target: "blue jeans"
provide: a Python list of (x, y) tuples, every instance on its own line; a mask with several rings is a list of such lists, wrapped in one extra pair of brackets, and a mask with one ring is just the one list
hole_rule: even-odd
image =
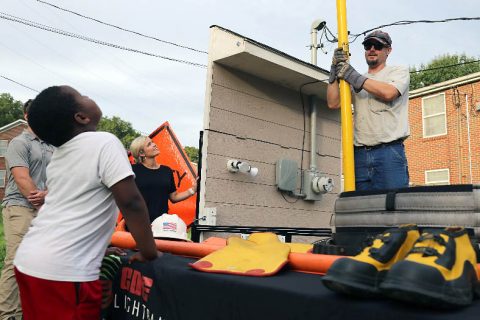
[(355, 148), (354, 154), (355, 164), (356, 191), (376, 190), (385, 189), (392, 189), (408, 187), (409, 182), (408, 166), (403, 143), (396, 143), (398, 144), (385, 145), (374, 148)]

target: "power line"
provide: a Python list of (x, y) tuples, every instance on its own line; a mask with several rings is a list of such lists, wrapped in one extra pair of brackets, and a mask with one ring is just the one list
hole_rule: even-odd
[(457, 66), (469, 64), (474, 63), (480, 63), (480, 60), (473, 60), (475, 61), (470, 61), (456, 64), (444, 66), (442, 66), (426, 69), (422, 69), (414, 71), (410, 71), (410, 73), (417, 73), (429, 71), (434, 70), (443, 69)]
[(193, 62), (160, 55), (127, 47), (111, 43), (81, 35), (69, 32), (61, 29), (55, 28), (41, 24), (36, 22), (21, 18), (1, 12), (0, 13), (0, 18), (6, 20), (15, 22), (36, 28), (66, 36), (94, 43), (101, 45), (110, 47), (122, 50), (141, 54), (162, 59), (177, 62), (202, 68), (206, 68), (206, 65), (201, 64)]
[(480, 17), (459, 17), (457, 18), (452, 18), (437, 20), (403, 20), (395, 22), (388, 24), (381, 25), (364, 31), (358, 34), (350, 34), (353, 38), (353, 40), (349, 42), (352, 43), (361, 35), (365, 35), (370, 32), (379, 29), (386, 27), (393, 26), (406, 25), (420, 23), (444, 23), (456, 21), (463, 21), (480, 20)]
[[(125, 88), (121, 88), (111, 77), (105, 77), (103, 73), (99, 73), (95, 68), (91, 68), (82, 61), (77, 61), (74, 56), (66, 55), (56, 46), (45, 44), (35, 33), (21, 25), (11, 24), (18, 32), (21, 32), (31, 39), (35, 42), (53, 52), (68, 61), (74, 65), (78, 65), (85, 73), (89, 73), (94, 77), (102, 80), (111, 84), (113, 88), (120, 93), (125, 94)], [(113, 54), (107, 50), (98, 50), (89, 43), (85, 43), (83, 47), (87, 51), (91, 52), (97, 61), (103, 60), (104, 65), (110, 65), (120, 72), (125, 74), (133, 68), (129, 67), (129, 62), (125, 61), (116, 54)], [(42, 20), (46, 23), (52, 22), (52, 17), (45, 16), (45, 12), (41, 12), (43, 8), (38, 8), (38, 5), (32, 6), (24, 0), (20, 1), (20, 2), (27, 10), (32, 12), (34, 16), (43, 18)], [(48, 13), (55, 15), (57, 20), (65, 23), (65, 26), (69, 27), (71, 32), (81, 33), (83, 32), (70, 23), (71, 16), (67, 16), (58, 11), (52, 11), (50, 9)], [(152, 82), (147, 82), (137, 75), (132, 74), (129, 78), (135, 78), (135, 83), (140, 85), (141, 84), (145, 87), (153, 87)], [(106, 101), (110, 100), (102, 95), (96, 93), (96, 95)], [(70, 83), (69, 79), (66, 83)], [(113, 103), (111, 99), (109, 103)]]
[(196, 49), (168, 41), (157, 38), (153, 36), (146, 35), (136, 31), (117, 26), (100, 20), (95, 18), (89, 17), (71, 10), (66, 9), (42, 0), (36, 0), (39, 2), (65, 12), (67, 12), (76, 15), (85, 19), (91, 20), (104, 25), (108, 26), (127, 32), (140, 36), (161, 42), (167, 44), (175, 46), (197, 52), (201, 53), (208, 54), (208, 52)]
[(9, 78), (2, 75), (0, 75), (0, 77), (4, 79), (14, 83), (28, 89), (38, 93), (39, 91), (28, 86), (14, 80)]
[[(104, 58), (104, 63), (110, 65), (122, 73), (127, 73), (126, 69), (132, 70), (128, 63), (122, 59), (117, 55), (106, 52), (99, 52), (92, 48), (90, 44), (85, 44), (84, 48), (98, 59)], [(23, 5), (28, 11), (32, 12), (34, 16), (43, 18), (46, 23), (56, 19), (63, 22), (71, 29), (70, 31), (78, 33), (83, 33), (70, 22), (71, 18), (69, 15), (68, 17), (57, 11), (53, 12), (56, 18), (54, 18), (45, 15), (45, 12), (41, 12), (43, 8), (38, 8), (38, 5), (32, 6), (25, 1), (32, 1), (30, 0), (23, 0), (18, 2)], [(53, 48), (53, 46), (46, 46), (43, 42), (38, 40), (34, 33), (30, 32), (21, 26), (13, 26), (17, 30), (41, 45), (75, 63), (77, 63), (68, 58)], [(144, 81), (139, 77), (135, 77), (146, 86), (150, 86), (151, 84)], [(92, 72), (96, 78), (101, 78), (101, 76)], [(102, 78), (112, 83), (109, 79)], [(114, 60), (118, 62), (116, 64)], [(83, 65), (82, 68), (86, 68)]]
[[(356, 41), (359, 36), (364, 35), (364, 36), (368, 33), (372, 31), (386, 27), (393, 26), (407, 25), (411, 24), (422, 23), (444, 23), (456, 21), (463, 21), (480, 20), (480, 17), (459, 17), (457, 18), (452, 18), (437, 20), (403, 20), (387, 24), (382, 25), (369, 29), (357, 34), (351, 34), (348, 36), (354, 38), (349, 42), (352, 43)], [(338, 38), (330, 31), (327, 26), (325, 26), (328, 32), (334, 39), (325, 38), (329, 42), (334, 43), (338, 42)]]

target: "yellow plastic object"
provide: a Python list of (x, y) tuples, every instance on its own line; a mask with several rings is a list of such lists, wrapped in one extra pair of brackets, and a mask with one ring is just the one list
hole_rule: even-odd
[(382, 248), (390, 246), (391, 247), (395, 245), (392, 233), (387, 231), (380, 236), (374, 239), (372, 245), (364, 248), (361, 253), (354, 257), (350, 258), (359, 262), (373, 266), (378, 272), (388, 270), (397, 262), (402, 260), (407, 256), (417, 240), (419, 239), (420, 235), (419, 231), (416, 225), (402, 225), (397, 229), (404, 231), (406, 235), (404, 240), (398, 243), (398, 248), (390, 255), (388, 260), (384, 261), (379, 256), (372, 254), (373, 250), (382, 251), (389, 251)]
[(461, 227), (449, 227), (442, 231), (428, 231), (423, 233), (405, 259), (394, 264), (379, 287), (385, 295), (394, 299), (432, 307), (444, 308), (455, 308), (470, 305), (474, 296), (480, 295), (480, 283), (474, 270), (477, 260), (476, 252), (469, 237), (467, 230)]
[(289, 252), (294, 253), (311, 253), (313, 249), (313, 245), (312, 244), (298, 243), (286, 243), (290, 248), (291, 251)]
[(290, 247), (286, 244), (280, 242), (274, 233), (254, 233), (249, 236), (248, 240), (232, 237), (228, 239), (227, 246), (204, 257), (191, 265), (196, 270), (207, 272), (231, 274), (250, 276), (269, 276), (278, 272), (288, 261), (288, 256), (290, 252)]
[[(355, 180), (354, 159), (353, 136), (353, 124), (351, 104), (351, 93), (349, 84), (344, 80), (340, 80), (340, 93), (341, 115), (342, 141), (343, 170), (344, 180), (344, 191), (355, 191)], [(349, 49), (346, 6), (346, 0), (337, 0), (337, 14), (338, 36), (338, 47), (343, 49), (348, 55)]]
[[(468, 234), (462, 227), (447, 227), (445, 233), (440, 233), (439, 236), (443, 239), (444, 243), (442, 245), (439, 240), (435, 240), (433, 234), (423, 233), (421, 239), (415, 243), (414, 249), (419, 247), (430, 248), (436, 251), (439, 255), (428, 255), (415, 251), (410, 252), (404, 260), (409, 261), (435, 269), (440, 273), (446, 281), (452, 281), (461, 277), (465, 270), (465, 264), (468, 263), (475, 269), (477, 259), (476, 254)], [(439, 262), (439, 257), (446, 254), (447, 245), (452, 245), (455, 249), (453, 256), (454, 262), (450, 268), (446, 267)]]

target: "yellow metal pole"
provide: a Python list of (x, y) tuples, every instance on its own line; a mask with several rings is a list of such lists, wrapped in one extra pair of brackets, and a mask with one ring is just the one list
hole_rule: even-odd
[[(343, 164), (344, 186), (344, 191), (355, 191), (355, 179), (354, 160), (353, 137), (353, 124), (351, 104), (351, 93), (349, 84), (345, 80), (340, 80), (340, 91), (341, 113), (342, 142)], [(346, 0), (337, 0), (337, 13), (338, 35), (338, 47), (349, 53), (348, 32), (347, 25)]]

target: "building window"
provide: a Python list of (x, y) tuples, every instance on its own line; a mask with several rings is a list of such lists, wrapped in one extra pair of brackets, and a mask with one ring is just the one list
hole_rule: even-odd
[(0, 157), (5, 157), (5, 156), (7, 149), (8, 144), (8, 140), (0, 140)]
[(449, 169), (441, 169), (437, 170), (429, 170), (425, 171), (425, 184), (428, 185), (449, 185), (450, 183)]
[(6, 183), (5, 181), (6, 179), (6, 170), (0, 170), (0, 188), (4, 188)]
[(440, 94), (422, 98), (422, 109), (423, 131), (423, 137), (425, 138), (443, 135), (447, 135), (446, 116), (446, 111), (445, 94)]

